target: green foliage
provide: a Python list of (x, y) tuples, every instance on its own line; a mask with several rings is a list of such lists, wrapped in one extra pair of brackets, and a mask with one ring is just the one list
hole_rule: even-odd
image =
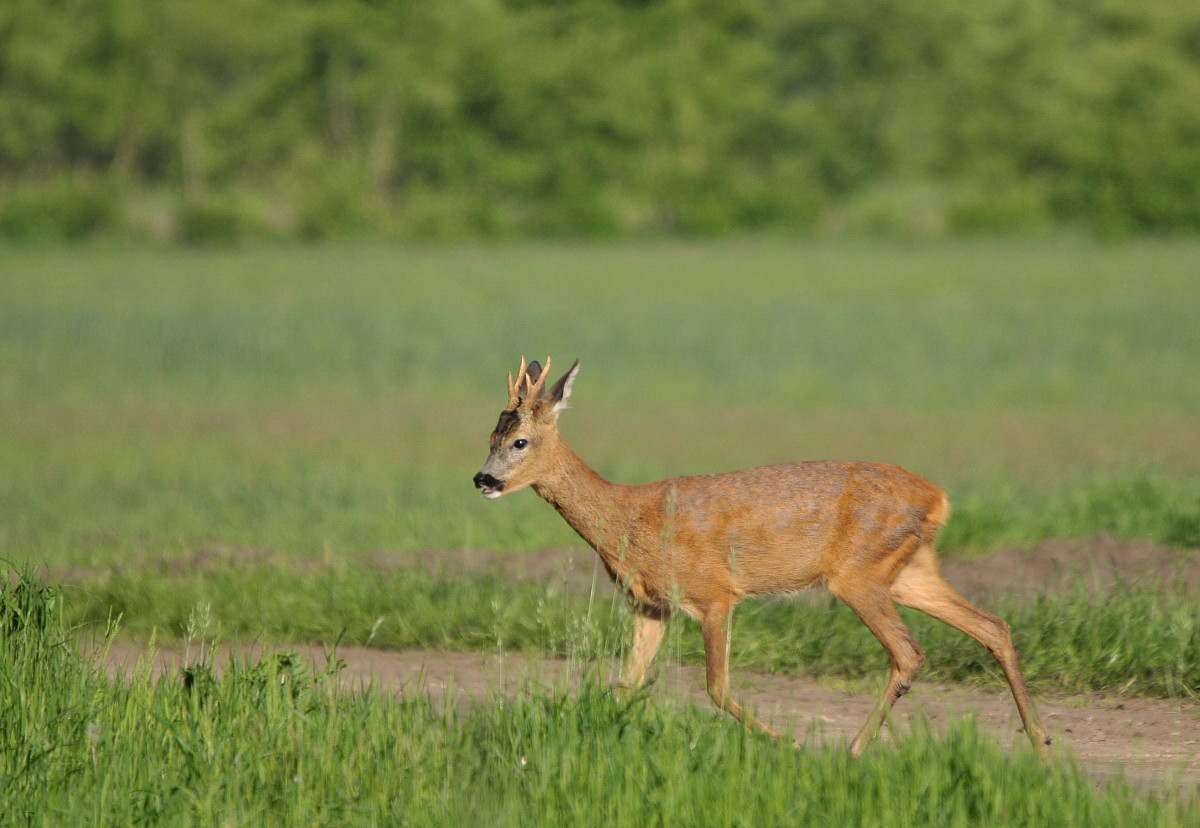
[(226, 242), (236, 241), (242, 234), (245, 219), (235, 204), (228, 199), (209, 197), (185, 199), (179, 210), (176, 235), (179, 240), (187, 243)]
[(44, 641), (48, 631), (60, 626), (61, 602), (61, 589), (56, 586), (40, 582), (26, 573), (11, 572), (5, 564), (0, 573), (0, 626), (6, 639), (19, 639), (37, 641)]
[(144, 663), (119, 680), (108, 679), (82, 660), (60, 622), (0, 639), (0, 780), (5, 792), (4, 824), (70, 824), (451, 825), (525, 825), (768, 824), (878, 826), (1003, 824), (1010, 825), (1173, 826), (1197, 821), (1197, 800), (1170, 789), (1141, 795), (1121, 781), (1098, 786), (1064, 759), (1044, 765), (1019, 747), (1011, 756), (967, 721), (936, 737), (923, 725), (855, 761), (840, 747), (796, 751), (786, 741), (774, 746), (727, 718), (697, 708), (663, 708), (643, 696), (626, 703), (588, 682), (572, 697), (561, 687), (488, 700), (476, 706), (438, 708), (412, 687), (405, 701), (372, 686), (352, 691), (337, 688), (337, 653), (321, 671), (285, 652), (219, 664), (203, 641), (182, 672), (155, 677)]
[[(57, 235), (77, 236), (90, 197), (60, 192), (54, 180), (88, 174), (110, 183), (109, 207), (126, 211), (83, 221), (87, 231), (122, 225), (188, 239), (234, 238), (233, 224), (252, 234), (314, 238), (372, 233), (425, 238), (471, 235), (717, 234), (777, 227), (900, 232), (1025, 231), (1054, 223), (1087, 226), (1106, 234), (1200, 228), (1200, 11), (1176, 0), (1088, 3), (1029, 0), (1007, 3), (739, 0), (512, 2), (493, 0), (274, 3), (267, 0), (118, 0), (54, 3), (12, 0), (0, 12), (0, 234), (25, 235), (31, 211)], [(146, 218), (145, 200), (164, 189), (177, 195), (173, 222)], [(23, 191), (45, 187), (41, 201), (79, 200), (80, 207), (37, 212)], [(213, 226), (194, 213), (215, 198), (235, 212)]]
[(77, 240), (112, 228), (118, 222), (117, 197), (112, 181), (91, 174), (74, 175), (69, 172), (46, 183), (20, 182), (0, 196), (0, 236), (31, 241)]

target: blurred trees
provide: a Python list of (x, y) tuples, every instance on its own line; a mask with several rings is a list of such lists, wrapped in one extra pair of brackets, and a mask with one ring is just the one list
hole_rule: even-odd
[(0, 236), (77, 236), (107, 230), (193, 240), (258, 235), (314, 237), (375, 233), (408, 237), (539, 234), (719, 233), (767, 228), (924, 233), (1019, 230), (1065, 223), (1111, 233), (1200, 229), (1200, 5), (1168, 0), (924, 0), (307, 0), (8, 0), (0, 6)]

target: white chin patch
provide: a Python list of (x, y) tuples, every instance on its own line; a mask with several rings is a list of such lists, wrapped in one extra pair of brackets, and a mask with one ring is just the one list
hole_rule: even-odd
[(504, 491), (488, 487), (484, 487), (482, 490), (483, 497), (487, 499), (497, 499), (501, 497)]

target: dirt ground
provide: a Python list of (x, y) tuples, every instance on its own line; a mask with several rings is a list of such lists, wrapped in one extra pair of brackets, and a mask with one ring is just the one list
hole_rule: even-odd
[[(1098, 695), (1037, 699), (1039, 710), (1057, 746), (1099, 779), (1121, 776), (1141, 786), (1175, 785), (1200, 790), (1200, 706), (1194, 698), (1177, 701)], [(998, 590), (1053, 591), (1081, 582), (1100, 592), (1117, 580), (1133, 583), (1185, 583), (1200, 596), (1200, 550), (1173, 550), (1146, 543), (1130, 543), (1103, 536), (1086, 540), (1045, 542), (1032, 550), (1012, 550), (971, 561), (947, 561), (942, 568), (947, 579), (967, 596), (979, 600)], [(338, 679), (349, 691), (372, 680), (399, 696), (423, 692), (436, 701), (474, 702), (494, 692), (513, 694), (539, 687), (577, 686), (581, 671), (601, 669), (601, 680), (612, 680), (615, 668), (511, 655), (339, 648), (337, 655), (346, 663)], [(848, 743), (873, 706), (871, 693), (848, 692), (810, 679), (734, 672), (733, 691), (748, 706), (777, 727), (807, 736), (810, 748)], [(925, 716), (935, 729), (964, 716), (976, 716), (980, 727), (1014, 751), (1030, 750), (1007, 688), (997, 687), (995, 692), (922, 683), (919, 676), (910, 694), (901, 701), (882, 739), (903, 733), (916, 716)], [(425, 556), (381, 552), (367, 562), (382, 568), (419, 565), (454, 573), (497, 570), (509, 577), (560, 581), (566, 589), (590, 590), (595, 571), (594, 556), (587, 549), (512, 555), (473, 551)], [(703, 668), (666, 664), (658, 666), (652, 693), (666, 702), (712, 707), (703, 690)], [(110, 651), (107, 668), (114, 675), (129, 671), (146, 653), (143, 645), (119, 644)], [(157, 671), (177, 669), (184, 654), (164, 649), (154, 656)], [(324, 666), (325, 656), (320, 647), (275, 647), (310, 655), (317, 666)], [(210, 553), (198, 566), (217, 562)]]

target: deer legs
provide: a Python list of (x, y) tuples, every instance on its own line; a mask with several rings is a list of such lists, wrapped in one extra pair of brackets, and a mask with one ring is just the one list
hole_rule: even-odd
[[(830, 589), (858, 615), (887, 651), (892, 670), (885, 690), (849, 747), (853, 756), (859, 757), (877, 734), (897, 700), (909, 691), (912, 680), (924, 662), (926, 656), (901, 619), (893, 602), (918, 610), (976, 639), (991, 652), (1003, 668), (1027, 735), (1039, 757), (1045, 757), (1051, 741), (1037, 713), (1022, 674), (1008, 625), (1001, 619), (976, 608), (956, 593), (938, 574), (933, 549), (922, 546), (887, 588), (876, 579), (847, 579), (829, 583)], [(729, 693), (728, 662), (734, 600), (714, 602), (694, 614), (701, 627), (706, 655), (706, 690), (715, 706), (751, 728), (777, 740), (778, 734), (744, 709)], [(670, 610), (635, 605), (633, 643), (622, 671), (620, 687), (626, 694), (639, 687), (661, 643), (670, 614)]]
[(701, 626), (706, 655), (706, 682), (708, 695), (716, 706), (747, 726), (758, 730), (773, 740), (778, 740), (778, 734), (746, 711), (729, 693), (728, 660), (732, 623), (733, 604), (711, 606), (698, 620)]
[(834, 588), (835, 594), (850, 606), (883, 645), (893, 666), (890, 680), (879, 702), (851, 744), (851, 752), (857, 758), (876, 735), (895, 702), (909, 690), (912, 679), (924, 661), (924, 653), (901, 620), (892, 602), (916, 609), (976, 639), (992, 653), (1004, 671), (1026, 732), (1039, 758), (1045, 758), (1051, 741), (1038, 716), (1019, 666), (1018, 653), (1012, 643), (1010, 630), (1006, 622), (973, 606), (955, 592), (937, 573), (935, 553), (927, 545), (918, 549), (887, 590), (876, 586)]
[(892, 597), (900, 604), (916, 609), (976, 639), (992, 653), (1004, 671), (1026, 733), (1039, 757), (1045, 758), (1051, 741), (1037, 713), (1020, 669), (1018, 652), (1012, 643), (1010, 628), (1006, 622), (973, 606), (956, 593), (938, 574), (933, 551), (923, 546), (915, 555), (912, 561), (899, 575), (891, 588)]
[(897, 700), (908, 692), (913, 678), (925, 660), (924, 652), (911, 635), (898, 614), (887, 591), (880, 587), (870, 586), (860, 590), (834, 590), (836, 594), (853, 610), (883, 645), (891, 662), (891, 675), (884, 693), (851, 744), (851, 754), (857, 759), (874, 738)]
[[(729, 693), (728, 658), (732, 616), (732, 605), (713, 608), (699, 619), (701, 625), (706, 654), (706, 686), (708, 694), (718, 709), (725, 711), (744, 724), (760, 731), (773, 739), (778, 739), (778, 734), (746, 711)], [(669, 610), (635, 606), (633, 643), (622, 670), (619, 685), (620, 692), (627, 695), (641, 685), (647, 670), (661, 643), (670, 614)]]
[(669, 610), (636, 607), (634, 617), (634, 639), (620, 678), (620, 689), (627, 696), (642, 684), (645, 674), (661, 643), (670, 614)]

